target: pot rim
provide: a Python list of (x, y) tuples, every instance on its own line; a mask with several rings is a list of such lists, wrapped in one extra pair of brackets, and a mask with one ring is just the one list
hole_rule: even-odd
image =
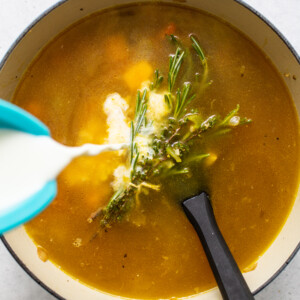
[[(295, 49), (280, 30), (270, 21), (263, 15), (253, 7), (242, 0), (233, 0), (235, 2), (251, 12), (255, 15), (261, 20), (280, 38), (290, 51), (293, 55), (300, 65), (300, 56)], [(58, 2), (51, 6), (42, 13), (29, 24), (21, 33), (10, 47), (5, 54), (3, 58), (0, 62), (0, 72), (11, 54), (19, 43), (32, 28), (42, 19), (50, 13), (55, 9), (70, 0), (59, 0)], [(0, 238), (5, 247), (15, 260), (22, 268), (36, 283), (55, 297), (60, 300), (66, 300), (58, 294), (51, 288), (50, 288), (35, 275), (25, 264), (18, 256), (11, 247), (4, 236), (1, 234)], [(300, 240), (299, 243), (285, 262), (269, 279), (253, 292), (253, 296), (257, 294), (270, 284), (286, 267), (292, 260), (300, 250)]]

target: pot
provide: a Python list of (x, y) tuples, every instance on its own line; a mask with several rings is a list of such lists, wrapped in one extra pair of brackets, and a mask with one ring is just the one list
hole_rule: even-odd
[[(63, 0), (46, 11), (25, 30), (8, 52), (0, 65), (0, 98), (11, 99), (20, 77), (40, 50), (53, 38), (64, 29), (80, 19), (96, 11), (116, 5), (136, 2), (133, 0)], [(206, 0), (202, 1), (196, 0), (164, 0), (164, 2), (177, 2), (181, 5), (188, 5), (208, 12), (226, 21), (244, 33), (261, 48), (271, 60), (283, 78), (294, 100), (299, 116), (300, 112), (300, 58), (282, 34), (260, 14), (239, 0)], [(38, 283), (59, 299), (102, 299), (111, 300), (120, 298), (93, 289), (81, 283), (64, 273), (49, 261), (45, 263), (40, 260), (36, 253), (36, 247), (22, 226), (2, 236), (2, 239), (6, 246), (17, 261)], [(300, 193), (299, 191), (293, 207), (284, 226), (274, 242), (259, 260), (256, 269), (245, 274), (245, 278), (251, 290), (256, 293), (269, 283), (296, 253), (300, 246)], [(199, 300), (213, 300), (221, 299), (220, 291), (216, 288), (205, 293), (190, 297)], [(292, 74), (288, 78), (284, 74)], [(138, 0), (142, 2), (146, 0)]]

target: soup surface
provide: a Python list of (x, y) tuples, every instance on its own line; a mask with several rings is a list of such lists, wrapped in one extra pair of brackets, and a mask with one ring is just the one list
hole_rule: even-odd
[[(283, 225), (293, 204), (298, 183), (299, 157), (299, 143), (298, 120), (292, 101), (280, 76), (262, 52), (237, 30), (215, 18), (201, 12), (171, 5), (153, 4), (144, 4), (107, 10), (87, 18), (69, 28), (46, 46), (27, 70), (15, 94), (13, 101), (39, 118), (50, 128), (53, 138), (66, 145), (80, 145), (84, 143), (105, 143), (109, 134), (108, 116), (104, 109), (104, 104), (109, 94), (118, 93), (128, 104), (128, 119), (133, 117), (137, 91), (145, 81), (152, 80), (154, 69), (159, 69), (165, 78), (161, 88), (165, 90), (169, 55), (177, 50), (169, 34), (174, 34), (192, 52), (189, 36), (193, 32), (207, 57), (209, 85), (204, 91), (197, 84), (194, 89), (197, 96), (190, 105), (198, 109), (205, 118), (215, 114), (223, 117), (239, 103), (240, 115), (252, 119), (251, 123), (236, 127), (229, 133), (204, 137), (200, 143), (194, 145), (194, 152), (204, 151), (214, 157), (209, 163), (205, 160), (191, 164), (189, 175), (173, 176), (161, 180), (161, 191), (149, 189), (147, 194), (141, 196), (139, 208), (129, 213), (130, 217), (102, 228), (97, 218), (92, 222), (86, 222), (90, 215), (100, 207), (107, 204), (113, 193), (114, 170), (124, 162), (124, 155), (117, 153), (105, 153), (93, 158), (89, 157), (78, 158), (69, 165), (58, 178), (58, 195), (52, 204), (41, 214), (25, 226), (27, 232), (48, 258), (73, 277), (100, 290), (122, 296), (140, 298), (164, 298), (188, 296), (215, 287), (215, 281), (198, 238), (179, 205), (182, 200), (205, 189), (210, 194), (217, 222), (240, 268), (244, 270), (256, 262), (274, 239)], [(191, 81), (195, 73), (203, 71), (196, 54), (190, 54), (190, 62), (186, 59), (178, 75), (177, 82)]]

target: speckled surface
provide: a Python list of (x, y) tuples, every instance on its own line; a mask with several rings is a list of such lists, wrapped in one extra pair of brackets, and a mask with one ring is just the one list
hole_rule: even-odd
[[(0, 61), (10, 46), (21, 32), (28, 25), (41, 13), (46, 9), (58, 1), (56, 0), (0, 0)], [(47, 300), (54, 300), (55, 298), (42, 289), (37, 283), (30, 278), (14, 260), (0, 241), (0, 299), (11, 300), (34, 300), (38, 299)], [(284, 34), (294, 47), (299, 54), (300, 52), (300, 0), (245, 0), (245, 2), (252, 6), (266, 17)], [(257, 300), (300, 300), (300, 251), (282, 273), (267, 287), (254, 298)]]

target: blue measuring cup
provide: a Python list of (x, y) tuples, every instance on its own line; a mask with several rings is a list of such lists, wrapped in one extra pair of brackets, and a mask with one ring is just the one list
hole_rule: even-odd
[[(57, 194), (57, 184), (55, 180), (49, 182), (39, 191), (30, 197), (21, 202), (6, 209), (0, 210), (0, 234), (28, 221), (38, 214), (47, 207)], [(36, 135), (43, 135), (50, 136), (50, 131), (43, 123), (26, 111), (4, 100), (0, 99), (0, 129), (12, 129)], [(1, 189), (1, 182), (0, 187)]]

